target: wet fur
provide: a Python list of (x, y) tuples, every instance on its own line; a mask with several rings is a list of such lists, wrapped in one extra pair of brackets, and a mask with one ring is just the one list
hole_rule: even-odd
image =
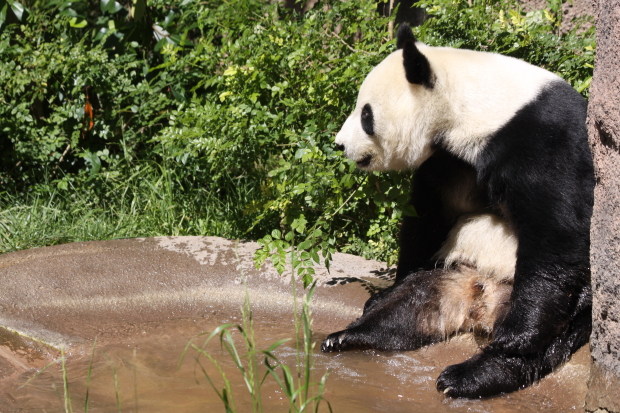
[[(395, 285), (369, 298), (362, 316), (345, 330), (331, 334), (322, 344), (323, 352), (371, 348), (382, 350), (412, 350), (461, 332), (469, 331), (490, 337), (491, 343), (469, 361), (446, 368), (437, 381), (437, 389), (452, 397), (485, 397), (522, 388), (543, 377), (569, 358), (571, 354), (588, 341), (591, 328), (591, 299), (589, 261), (589, 227), (592, 210), (594, 179), (585, 126), (586, 104), (581, 96), (557, 76), (518, 60), (493, 54), (424, 46), (416, 41), (406, 25), (398, 33), (399, 48), (371, 72), (360, 89), (357, 106), (336, 137), (336, 144), (364, 170), (416, 169), (410, 201), (419, 215), (402, 220), (399, 261)], [(360, 121), (362, 107), (369, 105), (365, 112), (371, 114), (364, 128)]]

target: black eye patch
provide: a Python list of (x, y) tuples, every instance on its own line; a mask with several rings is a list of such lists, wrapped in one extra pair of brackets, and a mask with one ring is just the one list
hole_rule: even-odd
[(361, 116), (361, 120), (362, 130), (369, 135), (374, 135), (374, 119), (372, 110), (370, 104), (365, 104), (362, 110)]

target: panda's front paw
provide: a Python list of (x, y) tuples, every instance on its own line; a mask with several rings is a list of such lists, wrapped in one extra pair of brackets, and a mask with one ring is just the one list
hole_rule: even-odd
[(437, 390), (451, 397), (460, 398), (483, 398), (517, 390), (531, 382), (523, 374), (525, 369), (521, 357), (508, 357), (503, 354), (488, 351), (481, 353), (462, 363), (447, 367), (440, 375), (436, 384)]
[(436, 385), (437, 390), (451, 397), (458, 398), (475, 398), (482, 397), (480, 394), (480, 387), (477, 382), (476, 377), (469, 374), (470, 365), (469, 360), (463, 363), (447, 367), (440, 375), (437, 380)]
[(343, 330), (335, 333), (330, 334), (323, 342), (321, 346), (321, 351), (326, 353), (329, 352), (344, 351), (349, 349), (347, 338), (347, 331)]

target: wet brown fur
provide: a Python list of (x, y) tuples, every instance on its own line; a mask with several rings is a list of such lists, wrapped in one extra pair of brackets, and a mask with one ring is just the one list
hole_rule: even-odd
[(512, 290), (512, 282), (499, 281), (495, 278), (482, 275), (472, 266), (465, 264), (458, 264), (447, 270), (443, 270), (441, 275), (437, 277), (432, 287), (431, 299), (423, 306), (422, 311), (416, 315), (418, 325), (421, 331), (430, 336), (447, 338), (461, 332), (472, 332), (478, 335), (489, 337), (492, 333), (496, 322), (502, 319), (510, 307), (510, 297)]

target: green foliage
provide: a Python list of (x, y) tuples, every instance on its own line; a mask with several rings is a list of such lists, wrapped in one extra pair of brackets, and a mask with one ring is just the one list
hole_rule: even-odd
[[(196, 88), (204, 88), (204, 99), (181, 105), (171, 118), (174, 123), (156, 138), (177, 161), (197, 162), (216, 179), (223, 173), (254, 176), (260, 187), (260, 197), (246, 206), (245, 213), (254, 216), (252, 231), (268, 235), (260, 240), (265, 249), (257, 254), (258, 265), (269, 257), (280, 272), (284, 269), (287, 251), (292, 244), (300, 246), (293, 263), (295, 270), (308, 283), (312, 280), (313, 262), (319, 262), (319, 250), (328, 261), (335, 248), (345, 249), (355, 243), (357, 252), (370, 251), (370, 255), (393, 259), (393, 249), (386, 255), (381, 247), (360, 241), (360, 234), (365, 238), (373, 224), (382, 228), (369, 235), (376, 245), (390, 245), (399, 214), (395, 202), (373, 201), (376, 185), (387, 182), (379, 174), (369, 179), (360, 173), (334, 149), (333, 137), (348, 112), (352, 110), (359, 85), (367, 73), (394, 47), (388, 36), (386, 18), (366, 19), (374, 13), (374, 2), (338, 2), (327, 8), (317, 6), (302, 18), (284, 13), (277, 5), (253, 4), (251, 15), (257, 18), (239, 21), (239, 14), (231, 14), (227, 5), (198, 16), (198, 26), (209, 40), (188, 53), (188, 59), (210, 74)], [(358, 31), (365, 35), (351, 46)], [(237, 6), (242, 11), (244, 2)]]
[[(0, 251), (75, 240), (154, 235), (212, 235), (258, 239), (262, 247), (256, 254), (257, 266), (269, 259), (282, 272), (290, 259), (296, 274), (310, 284), (316, 262), (328, 263), (335, 250), (396, 262), (398, 225), (404, 214), (416, 214), (407, 202), (411, 173), (361, 173), (334, 148), (333, 138), (355, 104), (358, 88), (370, 69), (396, 48), (389, 32), (389, 20), (377, 15), (374, 0), (321, 2), (302, 17), (267, 0), (198, 1), (142, 0), (121, 3), (114, 0), (43, 0), (23, 2), (0, 0), (0, 71), (0, 186)], [(422, 3), (433, 17), (415, 32), (427, 44), (500, 52), (524, 59), (560, 74), (587, 97), (594, 55), (593, 30), (559, 34), (560, 2), (551, 0), (545, 10), (525, 13), (515, 1), (473, 1), (431, 0)]]
[(525, 12), (521, 3), (509, 1), (475, 1), (471, 7), (466, 0), (438, 0), (426, 1), (422, 0), (418, 5), (427, 9), (431, 18), (415, 32), (421, 40), (430, 45), (451, 47), (494, 52), (519, 58), (558, 74), (586, 97), (592, 76), (595, 43), (593, 19), (582, 18), (570, 32), (560, 34), (562, 0), (549, 0), (544, 9)]

